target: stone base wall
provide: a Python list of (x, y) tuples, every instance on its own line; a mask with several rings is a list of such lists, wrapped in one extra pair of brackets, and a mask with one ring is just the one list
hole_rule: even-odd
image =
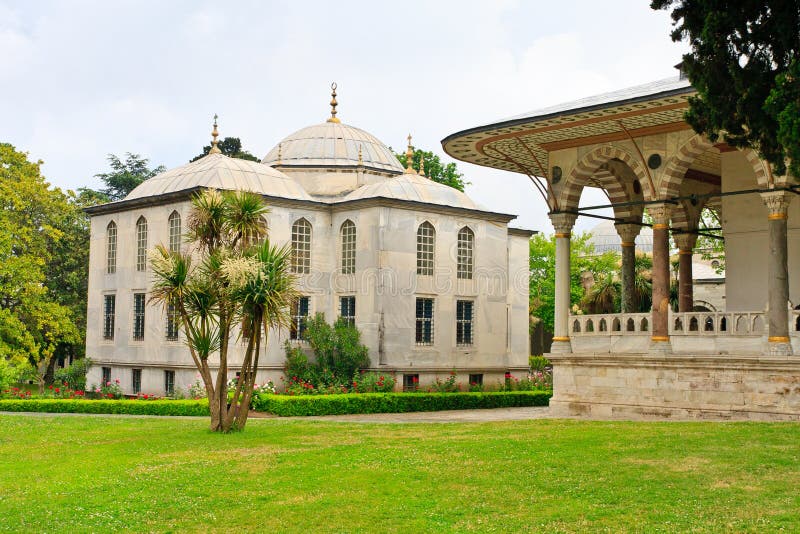
[(668, 354), (572, 354), (548, 354), (554, 366), (554, 395), (550, 402), (552, 413), (557, 416), (582, 416), (596, 418), (707, 419), (756, 420), (800, 420), (800, 357), (772, 358), (761, 355), (744, 356)]

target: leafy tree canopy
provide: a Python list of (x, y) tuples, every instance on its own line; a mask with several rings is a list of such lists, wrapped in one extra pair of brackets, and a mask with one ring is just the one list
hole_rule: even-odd
[[(259, 162), (259, 158), (242, 149), (242, 144), (239, 138), (231, 137), (226, 137), (218, 143), (218, 147), (224, 155), (235, 158)], [(191, 162), (195, 161), (209, 154), (212, 145), (205, 145), (203, 149), (202, 153), (193, 158)]]
[(163, 165), (150, 169), (148, 159), (132, 153), (127, 152), (124, 161), (114, 154), (108, 154), (107, 159), (111, 168), (111, 172), (96, 174), (95, 177), (100, 178), (107, 187), (99, 191), (110, 201), (119, 200), (123, 198), (144, 181), (167, 170)]
[[(463, 192), (466, 184), (470, 182), (463, 181), (463, 174), (459, 172), (455, 163), (450, 163), (443, 165), (438, 155), (431, 152), (418, 149), (413, 151), (412, 164), (412, 168), (419, 172), (421, 158), (424, 158), (425, 173), (431, 180), (454, 188)], [(405, 153), (395, 155), (404, 168), (407, 166), (407, 157)]]
[[(553, 331), (555, 295), (555, 237), (536, 233), (530, 241), (530, 307), (532, 315), (541, 319), (548, 330)], [(583, 273), (591, 273), (595, 280), (604, 280), (619, 270), (620, 256), (614, 252), (596, 253), (593, 245), (590, 241), (591, 233), (581, 234), (573, 234), (571, 242), (570, 281), (571, 305), (580, 304), (585, 295), (585, 291), (582, 282)]]
[(29, 162), (26, 154), (16, 151), (12, 145), (0, 142), (0, 260), (0, 357), (18, 366), (30, 365), (43, 388), (45, 376), (54, 356), (65, 347), (82, 345), (82, 332), (76, 324), (76, 313), (83, 314), (85, 294), (85, 274), (74, 273), (75, 268), (82, 272), (86, 265), (73, 266), (76, 257), (66, 258), (88, 248), (88, 232), (78, 207), (71, 197), (48, 184), (40, 173), (41, 162)]
[(692, 51), (683, 56), (683, 69), (698, 92), (698, 96), (691, 98), (686, 120), (697, 131), (716, 141), (721, 134), (729, 145), (740, 147), (753, 147), (781, 174), (786, 173), (786, 160), (793, 176), (800, 177), (800, 16), (798, 2), (781, 0), (652, 0), (651, 7), (657, 10), (670, 10), (675, 25), (671, 35), (673, 41), (687, 40)]

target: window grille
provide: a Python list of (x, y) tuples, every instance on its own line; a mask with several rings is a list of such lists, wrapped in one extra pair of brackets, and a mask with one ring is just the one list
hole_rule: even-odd
[(168, 304), (166, 313), (167, 317), (166, 332), (166, 339), (170, 341), (177, 341), (179, 334), (180, 316), (178, 308), (173, 304)]
[(142, 369), (132, 369), (132, 391), (134, 395), (138, 395), (141, 391), (141, 377)]
[(290, 339), (295, 340), (302, 340), (305, 338), (305, 334), (309, 312), (309, 297), (300, 297), (293, 302), (291, 309)]
[(104, 295), (104, 307), (103, 330), (103, 338), (106, 340), (114, 340), (115, 320), (115, 295)]
[(348, 220), (341, 225), (341, 264), (342, 274), (351, 274), (355, 273), (356, 245), (356, 226), (352, 221)]
[(435, 230), (432, 225), (426, 221), (419, 226), (417, 233), (417, 275), (434, 275)]
[(416, 298), (416, 345), (432, 345), (434, 338), (434, 300), (431, 298)]
[(165, 370), (164, 378), (164, 382), (165, 386), (164, 388), (166, 396), (170, 396), (174, 395), (175, 373), (173, 370)]
[(147, 266), (148, 227), (146, 219), (144, 217), (140, 217), (137, 222), (136, 227), (137, 250), (136, 263), (136, 271), (145, 271)]
[(146, 295), (143, 293), (134, 293), (134, 312), (133, 335), (133, 339), (139, 341), (144, 340), (145, 320), (145, 299)]
[(346, 296), (340, 298), (340, 317), (346, 321), (349, 325), (355, 325), (355, 312), (356, 300), (355, 296)]
[(472, 279), (473, 275), (473, 261), (474, 233), (468, 227), (464, 227), (458, 232), (457, 249), (457, 277), (460, 279)]
[(457, 345), (462, 346), (469, 346), (473, 344), (473, 309), (474, 305), (473, 301), (463, 300), (458, 300), (456, 312), (456, 329)]
[(311, 225), (306, 219), (302, 218), (294, 223), (292, 227), (292, 272), (300, 274), (306, 274), (310, 272), (311, 246), (311, 234), (312, 230)]

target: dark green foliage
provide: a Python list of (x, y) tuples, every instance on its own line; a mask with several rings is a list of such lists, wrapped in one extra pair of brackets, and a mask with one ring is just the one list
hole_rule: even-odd
[(480, 409), (531, 406), (547, 406), (552, 393), (543, 391), (516, 391), (512, 392), (420, 393), (378, 393), (306, 396), (295, 396), (273, 395), (260, 396), (254, 403), (254, 410), (267, 412), (280, 416), (298, 416), (413, 412), (470, 409)]
[[(445, 165), (443, 165), (438, 155), (432, 152), (419, 149), (413, 151), (412, 164), (412, 168), (419, 172), (420, 164), (420, 160), (424, 157), (425, 174), (432, 180), (438, 183), (444, 184), (463, 192), (465, 185), (470, 182), (464, 182), (463, 178), (463, 174), (458, 171), (456, 164), (452, 162)], [(405, 168), (407, 164), (407, 155), (404, 153), (395, 155)]]
[(125, 162), (113, 154), (108, 154), (107, 159), (112, 170), (112, 172), (96, 174), (95, 177), (100, 178), (106, 187), (99, 192), (106, 196), (108, 201), (120, 200), (126, 196), (141, 183), (150, 178), (167, 170), (163, 165), (152, 169), (148, 168), (149, 160), (138, 155), (128, 152), (125, 156)]
[(350, 389), (352, 377), (361, 369), (369, 367), (368, 347), (360, 343), (360, 334), (355, 326), (340, 318), (332, 325), (326, 322), (324, 314), (318, 313), (308, 321), (305, 333), (305, 338), (314, 353), (315, 362), (308, 362), (301, 348), (287, 343), (285, 348), (287, 357), (285, 368), (287, 379), (297, 378), (311, 383), (318, 389), (333, 386), (344, 386)]
[(774, 166), (777, 174), (784, 174), (788, 158), (793, 176), (800, 176), (800, 132), (798, 114), (800, 110), (800, 66), (797, 58), (800, 51), (800, 9), (796, 1), (778, 0), (652, 0), (652, 9), (672, 10), (674, 26), (671, 36), (674, 41), (687, 40), (692, 50), (683, 56), (683, 69), (698, 92), (698, 97), (691, 98), (686, 120), (697, 131), (716, 141), (722, 131), (727, 144), (738, 147), (752, 147)]
[(106, 414), (154, 415), (167, 416), (209, 416), (208, 400), (85, 400), (62, 399), (34, 399), (28, 400), (0, 399), (0, 411), (15, 412), (77, 413)]
[(86, 374), (88, 369), (93, 364), (89, 358), (82, 358), (74, 361), (70, 366), (55, 371), (54, 376), (54, 382), (57, 384), (65, 384), (70, 389), (84, 391), (86, 390)]
[(532, 372), (542, 372), (552, 365), (549, 360), (545, 357), (540, 355), (536, 356), (533, 355), (529, 357), (529, 367)]
[[(246, 151), (242, 150), (242, 144), (239, 138), (231, 137), (226, 137), (218, 143), (218, 147), (224, 156), (258, 162), (259, 158)], [(192, 162), (197, 160), (207, 155), (211, 149), (211, 145), (207, 145), (203, 147), (203, 152), (189, 161)]]

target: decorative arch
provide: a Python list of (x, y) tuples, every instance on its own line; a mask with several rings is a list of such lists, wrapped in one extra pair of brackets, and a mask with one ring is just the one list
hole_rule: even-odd
[[(613, 159), (618, 159), (627, 165), (636, 176), (642, 188), (642, 192), (645, 199), (653, 199), (653, 193), (649, 177), (641, 162), (627, 151), (615, 145), (605, 145), (596, 148), (584, 155), (577, 163), (568, 176), (559, 197), (559, 209), (564, 210), (572, 210), (577, 209), (582, 190), (601, 166)], [(612, 204), (627, 202), (628, 196), (624, 187), (617, 177), (611, 174), (614, 178), (603, 183)], [(629, 218), (632, 214), (631, 207), (626, 207), (615, 213), (620, 218)]]
[[(659, 187), (659, 194), (658, 199), (668, 199), (679, 195), (679, 190), (685, 174), (691, 164), (699, 155), (713, 147), (713, 143), (701, 134), (696, 134), (682, 145), (668, 160)], [(761, 187), (767, 188), (772, 179), (771, 172), (768, 165), (758, 157), (757, 153), (751, 149), (741, 149), (744, 155), (753, 170), (757, 184)]]

